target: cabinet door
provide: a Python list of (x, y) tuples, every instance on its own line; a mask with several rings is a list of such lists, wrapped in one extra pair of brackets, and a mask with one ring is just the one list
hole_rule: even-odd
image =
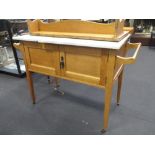
[(100, 84), (101, 64), (102, 55), (102, 51), (101, 49), (93, 48), (82, 47), (70, 46), (61, 46), (60, 51), (60, 62), (63, 61), (64, 61), (64, 68), (62, 65), (61, 74), (61, 75), (74, 81), (76, 81), (84, 83), (99, 85)]
[(28, 69), (32, 71), (49, 75), (57, 75), (59, 71), (59, 53), (58, 46), (54, 45), (43, 44), (35, 43), (27, 43), (25, 44), (26, 50), (26, 60), (28, 65)]

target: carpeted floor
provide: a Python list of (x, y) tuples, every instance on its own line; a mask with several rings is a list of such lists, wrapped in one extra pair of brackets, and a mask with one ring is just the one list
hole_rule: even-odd
[[(48, 85), (47, 79), (45, 76), (34, 74), (34, 81), (37, 100), (37, 105), (32, 105), (27, 83), (26, 78), (22, 79), (14, 77), (8, 75), (0, 74), (0, 134), (40, 134), (49, 134), (55, 135), (62, 134), (94, 134), (92, 135), (100, 134), (103, 124), (103, 107), (104, 91), (100, 89), (92, 87), (63, 80), (61, 83), (61, 89), (65, 92), (64, 96), (53, 93), (52, 87)], [(122, 96), (119, 108), (116, 105), (116, 92), (117, 84), (114, 85), (109, 124), (109, 130), (105, 133), (109, 135), (116, 134), (155, 134), (155, 49), (147, 47), (142, 47), (137, 63), (133, 65), (128, 65), (125, 70), (125, 75), (123, 83)]]

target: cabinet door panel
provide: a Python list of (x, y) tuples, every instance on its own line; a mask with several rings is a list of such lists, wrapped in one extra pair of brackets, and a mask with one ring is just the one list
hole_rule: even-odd
[(26, 55), (28, 63), (28, 68), (33, 71), (33, 70), (38, 72), (40, 73), (52, 75), (58, 74), (59, 66), (59, 54), (58, 47), (57, 49), (54, 45), (53, 49), (51, 46), (51, 49), (47, 49), (34, 47), (31, 44), (31, 47), (27, 47), (26, 51)]
[(65, 66), (64, 70), (63, 75), (69, 78), (81, 81), (95, 84), (99, 84), (100, 79), (100, 75), (101, 57), (102, 53), (101, 49), (89, 48), (82, 47), (64, 46), (61, 51), (60, 54), (60, 58), (62, 54), (63, 57), (64, 55)]

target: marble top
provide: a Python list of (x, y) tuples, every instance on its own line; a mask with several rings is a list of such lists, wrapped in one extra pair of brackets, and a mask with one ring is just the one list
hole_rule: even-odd
[(29, 34), (27, 34), (23, 35), (13, 36), (13, 40), (24, 41), (29, 41), (41, 43), (48, 43), (52, 44), (69, 45), (75, 46), (90, 47), (99, 48), (116, 49), (120, 49), (125, 42), (129, 39), (131, 35), (129, 34), (124, 38), (120, 41), (118, 42), (102, 41), (91, 40), (81, 39), (64, 38), (53, 37), (39, 36), (33, 36)]

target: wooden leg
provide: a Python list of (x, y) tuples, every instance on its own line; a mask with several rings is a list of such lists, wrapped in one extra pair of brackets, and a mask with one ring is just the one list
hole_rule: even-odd
[(105, 96), (104, 111), (104, 129), (105, 131), (108, 127), (109, 115), (111, 102), (112, 92), (112, 83), (109, 83), (107, 86), (106, 90), (105, 88)]
[(121, 93), (122, 86), (123, 76), (124, 69), (123, 69), (118, 78), (118, 83), (117, 96), (117, 105), (119, 105), (119, 104)]
[(111, 102), (112, 92), (113, 84), (113, 80), (115, 61), (115, 56), (114, 54), (110, 52), (109, 55), (108, 62), (107, 71), (107, 75), (105, 87), (105, 95), (104, 110), (104, 124), (103, 128), (104, 127), (102, 131), (101, 131), (102, 133), (105, 132), (108, 127), (109, 115)]
[(31, 95), (33, 102), (34, 105), (35, 103), (35, 96), (33, 82), (32, 77), (32, 73), (29, 71), (27, 71), (26, 74), (27, 74), (27, 78), (30, 90)]
[(30, 91), (33, 102), (34, 105), (35, 103), (35, 96), (34, 89), (33, 85), (32, 74), (28, 69), (28, 65), (26, 64), (28, 64), (26, 60), (25, 49), (23, 45), (24, 44), (18, 43), (14, 43), (14, 45), (13, 43), (14, 47), (18, 49), (18, 50), (22, 52), (23, 57), (26, 69), (26, 75), (29, 86)]

